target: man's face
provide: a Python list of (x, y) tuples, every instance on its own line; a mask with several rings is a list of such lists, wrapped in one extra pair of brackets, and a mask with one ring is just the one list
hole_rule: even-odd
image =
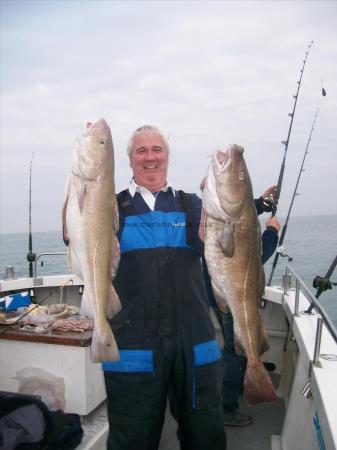
[(134, 140), (130, 157), (130, 163), (135, 181), (137, 184), (146, 188), (152, 192), (156, 192), (162, 189), (166, 184), (168, 164), (168, 154), (162, 137), (150, 130), (145, 130), (136, 136)]

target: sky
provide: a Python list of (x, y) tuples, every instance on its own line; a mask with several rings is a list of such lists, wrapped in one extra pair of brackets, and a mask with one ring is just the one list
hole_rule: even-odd
[[(66, 178), (70, 168), (75, 140), (85, 122), (105, 118), (111, 129), (115, 150), (116, 186), (118, 191), (128, 186), (132, 175), (125, 149), (130, 135), (141, 124), (155, 124), (169, 138), (170, 150), (169, 179), (177, 189), (196, 193), (210, 161), (210, 155), (217, 149), (225, 149), (232, 143), (242, 145), (256, 198), (277, 181), (285, 148), (281, 142), (287, 138), (294, 101), (308, 45), (313, 41), (304, 70), (288, 147), (284, 180), (277, 215), (286, 217), (316, 111), (319, 110), (298, 190), (292, 212), (293, 216), (337, 214), (337, 1), (169, 1), (1, 0), (1, 91), (0, 142), (1, 160), (0, 233), (28, 232), (30, 162), (34, 151), (32, 167), (32, 231), (61, 230), (61, 216)], [(322, 85), (328, 94), (322, 97)]]

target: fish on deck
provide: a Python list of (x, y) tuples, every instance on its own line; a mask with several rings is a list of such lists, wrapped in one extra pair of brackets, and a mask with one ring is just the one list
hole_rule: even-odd
[(225, 152), (216, 150), (209, 167), (202, 194), (205, 250), (205, 256), (215, 297), (220, 310), (226, 312), (231, 311), (234, 322), (234, 331), (237, 344), (243, 349), (247, 357), (247, 367), (244, 394), (248, 403), (253, 404), (276, 401), (276, 394), (270, 378), (259, 356), (268, 349), (267, 335), (259, 311), (259, 306), (264, 290), (264, 273), (261, 261), (261, 233), (254, 202), (250, 177), (243, 156), (244, 149), (237, 145), (233, 145)]
[(94, 123), (88, 123), (85, 130), (81, 133), (76, 143), (73, 161), (66, 187), (66, 196), (62, 214), (64, 239), (69, 240), (68, 257), (68, 263), (69, 269), (84, 281), (84, 290), (81, 307), (81, 313), (94, 319), (94, 328), (91, 346), (91, 360), (96, 363), (108, 360), (114, 361), (119, 359), (119, 354), (116, 342), (110, 327), (107, 317), (112, 318), (121, 308), (120, 300), (112, 284), (118, 266), (120, 253), (117, 235), (119, 223), (118, 206), (115, 194), (114, 173), (114, 152), (111, 132), (109, 127), (103, 118)]

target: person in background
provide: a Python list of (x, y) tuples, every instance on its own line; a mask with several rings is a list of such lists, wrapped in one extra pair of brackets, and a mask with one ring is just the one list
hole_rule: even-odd
[[(221, 312), (217, 306), (213, 293), (210, 279), (205, 261), (203, 261), (203, 266), (205, 279), (205, 283), (208, 293), (210, 304), (213, 308), (222, 330), (224, 340), (223, 357), (222, 401), (224, 417), (224, 425), (240, 427), (250, 425), (253, 421), (253, 417), (240, 411), (239, 410), (238, 398), (243, 394), (245, 373), (247, 365), (247, 357), (237, 354), (235, 350), (233, 323), (233, 318), (231, 312)], [(271, 257), (275, 250), (278, 242), (278, 233), (280, 229), (280, 224), (276, 216), (272, 216), (266, 222), (266, 228), (262, 235), (262, 251), (261, 260), (263, 264)], [(269, 199), (277, 196), (277, 186), (272, 186), (266, 190), (262, 196), (254, 200), (258, 216), (263, 212), (272, 212), (272, 203)]]
[(169, 153), (167, 141), (155, 126), (145, 125), (136, 130), (131, 136), (127, 150), (133, 175), (129, 188), (118, 194), (120, 221), (119, 237), (121, 257), (114, 283), (122, 304), (122, 310), (110, 321), (120, 352), (120, 362), (107, 361), (102, 364), (105, 379), (109, 425), (108, 450), (158, 450), (165, 415), (167, 398), (170, 398), (171, 410), (178, 424), (177, 434), (182, 450), (226, 450), (226, 443), (221, 400), (222, 370), (221, 350), (215, 338), (215, 331), (209, 315), (208, 298), (204, 283), (201, 262), (203, 244), (198, 235), (201, 212), (201, 200), (197, 195), (175, 190), (167, 180)]

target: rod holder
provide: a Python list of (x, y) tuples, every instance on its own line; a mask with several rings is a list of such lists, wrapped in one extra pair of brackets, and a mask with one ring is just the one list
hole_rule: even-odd
[(11, 280), (15, 279), (15, 277), (14, 266), (6, 266), (5, 271), (5, 280)]
[(284, 295), (286, 295), (288, 291), (291, 287), (291, 280), (292, 282), (291, 276), (288, 272), (287, 268), (286, 270), (286, 272), (282, 277), (282, 284), (284, 291)]
[(322, 367), (321, 362), (320, 364), (319, 358), (321, 343), (322, 332), (323, 322), (323, 318), (318, 316), (317, 321), (316, 333), (315, 342), (315, 347), (314, 352), (313, 365), (317, 367)]
[(295, 316), (299, 316), (299, 301), (300, 287), (300, 283), (298, 279), (296, 279), (295, 288), (295, 301), (294, 314)]

